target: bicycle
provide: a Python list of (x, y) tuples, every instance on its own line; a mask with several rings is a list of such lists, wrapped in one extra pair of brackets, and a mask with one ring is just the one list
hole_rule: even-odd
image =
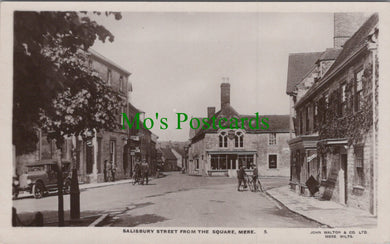
[(249, 186), (251, 191), (254, 192), (264, 192), (264, 190), (260, 181), (259, 178), (257, 178), (255, 183), (257, 184), (254, 184), (253, 177), (249, 176), (247, 176), (247, 180), (248, 186)]
[(252, 191), (253, 193), (254, 189), (253, 179), (250, 175), (246, 175), (245, 178), (246, 181), (248, 186), (249, 186), (250, 191)]
[(134, 172), (133, 179), (134, 179), (132, 183), (134, 185), (138, 183), (139, 184), (143, 183), (142, 182), (141, 177), (140, 177), (135, 173)]

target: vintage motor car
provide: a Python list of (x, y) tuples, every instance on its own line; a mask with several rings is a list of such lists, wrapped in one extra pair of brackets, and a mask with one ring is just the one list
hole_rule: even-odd
[[(46, 195), (51, 191), (57, 191), (57, 175), (58, 167), (56, 161), (41, 161), (27, 166), (27, 172), (19, 176), (19, 187), (17, 192), (25, 191), (31, 193), (36, 199), (41, 198)], [(63, 191), (66, 194), (70, 193), (71, 171), (70, 167), (71, 163), (67, 161), (63, 161), (62, 164)]]

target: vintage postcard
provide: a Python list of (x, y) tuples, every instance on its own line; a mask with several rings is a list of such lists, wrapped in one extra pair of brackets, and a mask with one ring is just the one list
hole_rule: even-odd
[(121, 3), (15, 3), (1, 3), (1, 82), (2, 132), (1, 157), (3, 164), (1, 174), (1, 243), (70, 243), (106, 243), (110, 241), (129, 243), (197, 242), (202, 243), (385, 243), (390, 241), (388, 208), (389, 162), (387, 157), (389, 86), (389, 32), (389, 5), (385, 3)]

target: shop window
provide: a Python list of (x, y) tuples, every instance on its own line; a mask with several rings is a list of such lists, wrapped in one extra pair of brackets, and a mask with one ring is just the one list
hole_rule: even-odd
[(243, 140), (244, 136), (242, 132), (238, 131), (237, 133), (236, 131), (235, 138), (235, 147), (241, 147), (242, 149), (243, 145)]
[(269, 136), (269, 145), (276, 145), (277, 143), (276, 137), (276, 133), (270, 133)]
[(360, 110), (362, 106), (363, 98), (363, 86), (362, 82), (363, 74), (363, 69), (359, 71), (355, 74), (355, 111), (355, 112)]
[(241, 166), (245, 166), (247, 169), (251, 168), (254, 162), (254, 155), (249, 155), (249, 154), (247, 155), (239, 155), (238, 158), (239, 167), (241, 164)]
[(225, 132), (221, 132), (219, 136), (219, 147), (221, 147), (226, 148), (227, 146), (227, 133)]
[(272, 154), (270, 155), (269, 155), (268, 159), (269, 167), (270, 169), (274, 168), (275, 170), (277, 167), (277, 155)]
[(360, 145), (354, 147), (354, 154), (355, 162), (354, 160), (356, 172), (355, 183), (355, 184), (360, 186), (364, 186), (365, 175), (364, 174), (364, 147)]

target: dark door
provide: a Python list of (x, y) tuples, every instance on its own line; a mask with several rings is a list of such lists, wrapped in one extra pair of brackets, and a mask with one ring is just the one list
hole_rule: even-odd
[(87, 174), (91, 174), (93, 170), (93, 148), (94, 147), (86, 145), (86, 172)]
[(348, 197), (348, 191), (347, 187), (348, 185), (347, 168), (347, 154), (341, 154), (341, 167), (344, 172), (344, 185), (345, 199), (344, 197), (345, 201), (345, 205), (347, 203)]

